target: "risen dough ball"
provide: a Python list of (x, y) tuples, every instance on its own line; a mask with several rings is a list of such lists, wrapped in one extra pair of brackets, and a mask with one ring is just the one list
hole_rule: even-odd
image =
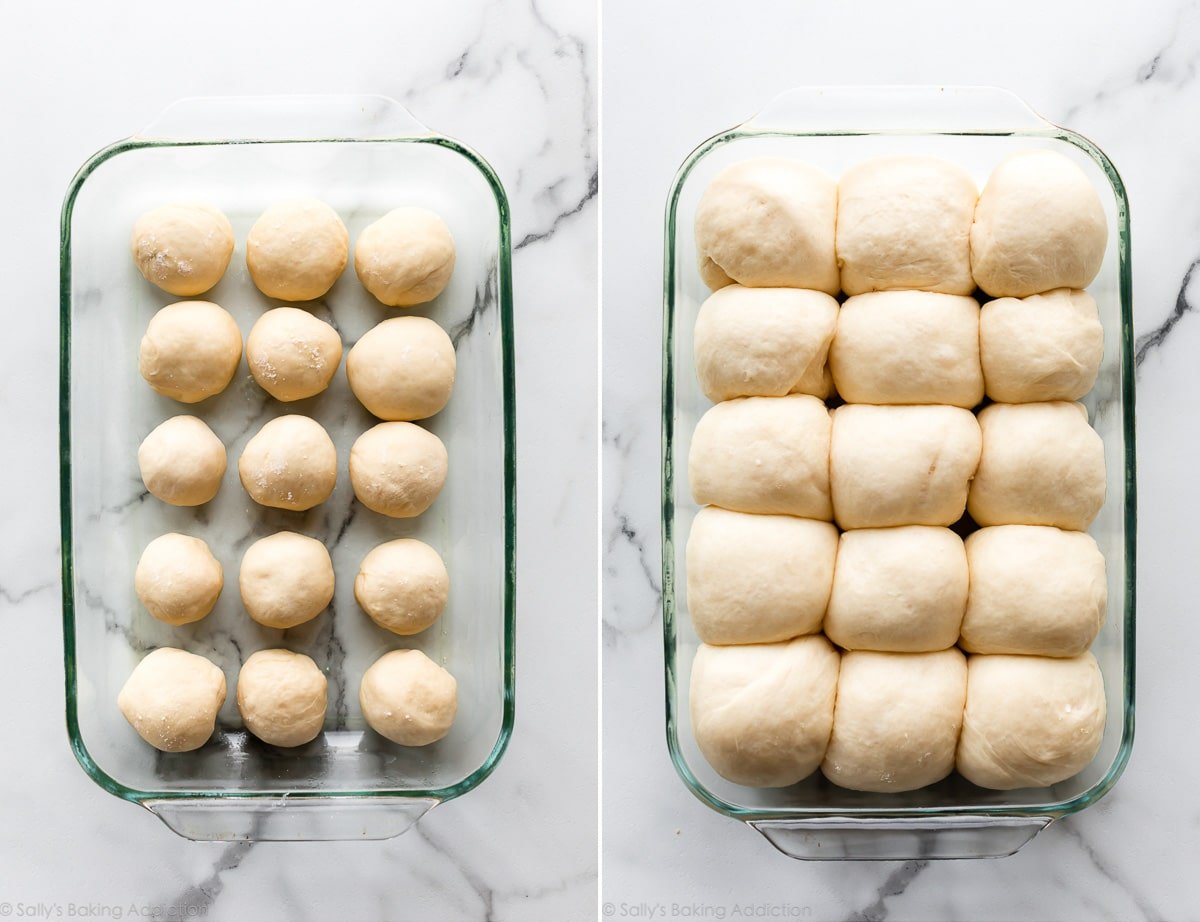
[(1000, 790), (1054, 785), (1078, 773), (1094, 758), (1102, 743), (1106, 714), (1106, 704), (1100, 668), (1091, 653), (1072, 658), (1050, 658), (1033, 656), (975, 655), (969, 657), (966, 704), (957, 752), (957, 769), (967, 780), (982, 787)]
[(385, 320), (362, 336), (350, 351), (347, 360), (347, 375), (352, 391), (367, 410), (381, 419), (407, 421), (427, 418), (439, 412), (450, 399), (456, 375), (456, 354), (450, 338), (438, 324), (424, 317), (406, 316)]
[(264, 506), (293, 510), (307, 510), (325, 501), (331, 494), (336, 483), (337, 467), (336, 448), (324, 428), (313, 419), (300, 415), (286, 415), (267, 422), (245, 446), (238, 465), (241, 483), (254, 501)]
[(693, 663), (690, 687), (690, 710), (693, 732), (702, 755), (719, 774), (731, 782), (757, 787), (782, 787), (798, 783), (817, 769), (825, 755), (832, 725), (840, 657), (822, 634), (804, 636), (783, 643), (724, 646), (700, 645)]
[(937, 652), (911, 653), (847, 652), (842, 658), (832, 732), (821, 770), (825, 777), (842, 788), (883, 793), (911, 791), (939, 781), (953, 770), (966, 693), (967, 663), (961, 652), (953, 648)]
[(149, 492), (160, 500), (176, 506), (197, 506), (208, 502), (217, 495), (227, 464), (226, 452), (222, 442), (201, 419), (189, 415), (181, 415), (166, 420), (153, 430), (139, 446), (138, 461), (142, 479)]
[(783, 396), (789, 393), (804, 393), (826, 398), (832, 385), (825, 362), (838, 318), (838, 302), (822, 292), (782, 288), (748, 288), (731, 284), (715, 292), (702, 304), (694, 327), (694, 350), (696, 370), (702, 390), (714, 403), (740, 396)]
[(373, 730), (391, 741), (404, 746), (424, 746), (442, 739), (451, 729), (457, 710), (457, 683), (451, 674), (418, 650), (395, 650), (383, 656), (364, 672), (360, 687), (359, 699), (364, 718)]
[(850, 530), (841, 534), (832, 591), (823, 629), (830, 639), (846, 649), (903, 652), (941, 651), (956, 644), (968, 596), (968, 563), (962, 540), (946, 527), (904, 526), (895, 528)]
[(721, 171), (704, 191), (695, 211), (695, 236), (702, 280), (714, 290), (734, 282), (749, 287), (785, 287), (813, 289), (835, 295), (840, 287), (834, 249), (837, 200), (837, 188), (833, 179), (812, 165), (773, 157), (738, 162)]
[(304, 623), (314, 618), (327, 608), (333, 598), (335, 579), (330, 554), (320, 541), (293, 532), (283, 531), (257, 541), (249, 547), (242, 559), (239, 577), (240, 594), (247, 612), (255, 621), (267, 627), (285, 629)]
[(449, 577), (443, 561), (433, 548), (416, 539), (402, 538), (381, 544), (369, 552), (362, 562), (354, 584), (355, 597), (361, 607), (376, 624), (394, 633), (404, 636), (416, 634), (430, 627), (441, 615), (447, 604), (449, 589)]
[(294, 747), (310, 742), (320, 734), (324, 723), (327, 704), (327, 679), (312, 659), (305, 655), (282, 649), (261, 650), (251, 655), (242, 666), (237, 680), (237, 700), (239, 711), (248, 730), (263, 742), (280, 747)]
[(694, 501), (702, 505), (711, 504), (746, 513), (787, 514), (825, 520), (831, 520), (829, 470), (830, 414), (821, 400), (805, 394), (775, 398), (750, 397), (721, 402), (709, 409), (699, 421), (694, 432), (689, 455), (688, 474)]
[(431, 506), (444, 485), (448, 469), (448, 457), (444, 445), (436, 435), (414, 424), (406, 422), (383, 422), (359, 436), (352, 447), (349, 462), (350, 479), (356, 496), (365, 506), (373, 511), (396, 518), (408, 518), (420, 515)]
[(433, 300), (445, 289), (455, 266), (455, 242), (445, 222), (434, 212), (418, 207), (401, 207), (390, 212), (363, 230), (355, 244), (355, 270), (363, 286), (383, 304), (395, 307), (409, 307)]
[(846, 404), (833, 412), (830, 473), (833, 507), (837, 523), (844, 529), (873, 528), (912, 524), (949, 526), (962, 517), (970, 483), (980, 459), (981, 440), (979, 423), (967, 409), (945, 406), (876, 406)]
[(1084, 406), (1067, 402), (1017, 404), (991, 404), (978, 415), (983, 437), (983, 449), (976, 477), (971, 487), (968, 508), (973, 519), (980, 525), (1026, 524), (1050, 525), (1069, 530), (1086, 531), (1104, 504), (1106, 485), (1104, 453), (1101, 437), (1089, 426)]
[(246, 239), (246, 264), (256, 287), (269, 297), (287, 301), (305, 301), (319, 298), (326, 294), (343, 272), (347, 263), (349, 235), (341, 219), (330, 206), (316, 199), (306, 198), (272, 204), (255, 222)]
[(118, 706), (125, 718), (148, 744), (164, 752), (188, 752), (199, 748), (213, 735), (217, 715), (226, 698), (226, 682), (222, 670), (205, 658), (176, 648), (160, 648), (148, 654), (133, 671), (118, 696)]
[(980, 307), (971, 297), (916, 291), (870, 292), (849, 298), (842, 307), (829, 358), (834, 384), (839, 394), (849, 403), (892, 404), (946, 404), (971, 409), (983, 399), (984, 389), (979, 343)]
[(135, 589), (139, 599), (154, 618), (175, 626), (198, 621), (211, 612), (223, 588), (223, 568), (202, 539), (175, 533), (168, 533), (157, 538), (146, 547), (139, 560), (135, 574)]
[(270, 310), (263, 314), (252, 328), (246, 343), (247, 364), (257, 383), (273, 397), (285, 403), (314, 396), (327, 388), (341, 360), (342, 344), (337, 331), (329, 324), (300, 309), (284, 307)]
[(233, 229), (225, 215), (214, 207), (202, 204), (171, 204), (154, 209), (141, 215), (134, 225), (131, 238), (133, 256), (140, 272), (151, 283), (173, 295), (180, 297), (196, 296), (215, 286), (227, 269), (235, 244)]
[(969, 652), (1043, 655), (1061, 657), (1077, 656), (1088, 649), (1104, 623), (1107, 604), (1106, 562), (1094, 539), (1086, 534), (1042, 526), (1009, 525), (984, 528), (969, 536), (965, 544), (972, 577), (960, 645)]
[(990, 177), (978, 201), (971, 233), (972, 270), (977, 285), (993, 297), (1023, 297), (1060, 288), (1086, 289), (1099, 272), (1107, 241), (1107, 220), (1098, 195), (1082, 170), (1060, 153), (1033, 150), (1014, 154), (1001, 163)]
[(223, 391), (232, 379), (241, 357), (242, 345), (240, 330), (231, 315), (216, 304), (202, 301), (187, 301), (165, 306), (153, 316), (141, 341), (139, 355), (139, 372), (154, 390), (163, 395), (185, 403), (195, 403)]

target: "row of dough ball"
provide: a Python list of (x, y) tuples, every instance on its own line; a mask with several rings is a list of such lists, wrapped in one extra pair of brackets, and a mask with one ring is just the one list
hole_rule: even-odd
[(746, 160), (727, 167), (713, 179), (696, 206), (695, 233), (701, 278), (713, 290), (734, 283), (752, 287), (791, 287), (854, 295), (874, 290), (919, 289), (968, 296), (978, 287), (993, 297), (1023, 297), (1060, 288), (1085, 289), (1099, 272), (1107, 243), (1108, 223), (1098, 195), (1082, 170), (1064, 155), (1042, 149), (1013, 154), (996, 167), (980, 194), (970, 174), (955, 164), (925, 156), (886, 156), (867, 161), (848, 170), (838, 182), (812, 165), (776, 157)]
[[(269, 297), (292, 302), (314, 300), (326, 294), (347, 267), (350, 236), (339, 215), (327, 204), (312, 197), (274, 203), (256, 220), (246, 239), (246, 264), (256, 288)], [(401, 207), (389, 212), (363, 230), (355, 244), (354, 267), (363, 286), (385, 306), (408, 307), (430, 301), (443, 291), (455, 267), (455, 242), (445, 222), (436, 213), (420, 207)], [(180, 297), (192, 297), (208, 291), (219, 282), (228, 267), (235, 244), (233, 228), (224, 213), (208, 204), (163, 205), (139, 216), (132, 231), (131, 248), (136, 265), (146, 279), (164, 291)]]
[(824, 636), (812, 635), (782, 643), (699, 648), (691, 668), (690, 699), (691, 724), (701, 753), (719, 774), (736, 783), (758, 787), (782, 787), (798, 783), (818, 769), (834, 784), (852, 790), (887, 793), (914, 790), (939, 781), (955, 769), (970, 782), (985, 788), (1003, 790), (1054, 785), (1078, 773), (1096, 756), (1103, 738), (1106, 704), (1101, 672), (1090, 652), (1073, 658), (964, 654), (956, 649), (925, 653), (837, 652)]
[[(152, 651), (137, 665), (118, 695), (118, 707), (136, 732), (150, 745), (163, 752), (187, 752), (200, 748), (213, 735), (219, 710), (226, 700), (227, 688), (223, 671), (205, 657), (168, 647)], [(457, 684), (453, 676), (419, 650), (405, 649), (386, 653), (367, 669), (360, 682), (359, 701), (365, 721), (375, 732), (401, 746), (425, 746), (448, 734), (457, 712)], [(327, 679), (311, 658), (282, 648), (256, 651), (242, 664), (237, 681), (237, 706), (248, 731), (267, 744), (293, 748), (310, 742), (321, 733), (327, 710)]]

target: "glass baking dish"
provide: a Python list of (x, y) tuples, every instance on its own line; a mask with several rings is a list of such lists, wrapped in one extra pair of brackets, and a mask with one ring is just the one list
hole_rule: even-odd
[[(141, 134), (100, 151), (81, 168), (68, 189), (62, 212), (60, 450), (66, 705), (70, 743), (83, 769), (108, 792), (146, 807), (187, 838), (280, 840), (386, 838), (403, 832), (433, 806), (472, 790), (493, 770), (506, 748), (514, 720), (515, 420), (509, 212), (503, 186), (480, 155), (453, 140), (435, 135), (389, 98), (356, 96), (185, 100), (172, 106)], [(354, 239), (365, 226), (401, 203), (424, 205), (443, 215), (457, 242), (456, 270), (441, 297), (415, 311), (448, 329), (459, 358), (455, 392), (447, 408), (426, 423), (447, 445), (451, 464), (445, 488), (429, 512), (413, 520), (388, 519), (362, 508), (353, 498), (346, 465), (352, 440), (376, 422), (355, 400), (340, 369), (328, 391), (308, 400), (282, 405), (257, 387), (243, 362), (227, 391), (190, 407), (155, 394), (137, 374), (139, 340), (154, 310), (177, 299), (143, 281), (129, 254), (129, 231), (140, 212), (169, 201), (208, 200), (229, 215), (239, 242), (225, 278), (205, 296), (231, 311), (244, 335), (272, 302), (255, 289), (245, 268), (244, 241), (248, 229), (268, 203), (295, 195), (316, 195), (337, 209)], [(119, 688), (145, 652), (167, 644), (208, 656), (224, 669), (229, 693), (212, 740), (195, 753), (161, 754), (138, 739), (115, 706)], [(399, 647), (418, 647), (456, 676), (460, 703), (454, 727), (444, 740), (423, 748), (399, 747), (366, 729), (358, 704), (358, 679), (377, 656)], [(252, 541), (284, 528), (312, 535), (331, 548), (337, 589), (330, 611), (285, 632), (259, 626), (242, 611), (236, 579), (241, 555)], [(298, 411), (324, 424), (338, 448), (338, 483), (331, 499), (304, 514), (258, 507), (240, 486), (236, 462), (245, 443), (269, 418)], [(285, 751), (259, 742), (243, 729), (234, 699), (238, 667), (253, 651), (277, 645), (310, 655), (329, 677), (329, 704), (324, 733), (307, 746)], [(448, 609), (432, 629), (402, 639), (375, 626), (354, 602), (353, 581), (363, 555), (382, 540), (418, 536), (439, 550), (452, 577)], [(199, 623), (173, 628), (154, 620), (137, 601), (132, 575), (141, 551), (156, 535), (175, 530), (205, 538), (225, 569), (225, 587), (215, 610)], [(148, 497), (135, 459), (140, 440), (163, 419), (181, 412), (202, 416), (226, 444), (230, 462), (218, 497), (199, 509), (175, 508)], [(396, 311), (374, 302), (349, 267), (326, 297), (309, 307), (340, 330), (346, 352), (361, 334)]]
[[(666, 212), (663, 385), (662, 543), (667, 739), (674, 766), (690, 790), (709, 807), (752, 825), (783, 853), (805, 859), (896, 859), (1000, 856), (1013, 853), (1054, 820), (1079, 811), (1102, 797), (1118, 779), (1129, 757), (1134, 728), (1135, 508), (1134, 393), (1128, 200), (1120, 178), (1108, 158), (1087, 139), (1045, 121), (1013, 94), (990, 88), (802, 88), (783, 93), (749, 122), (704, 141), (682, 164), (671, 189)], [(933, 155), (960, 163), (981, 186), (1002, 157), (1024, 148), (1050, 148), (1065, 154), (1082, 167), (1099, 193), (1110, 222), (1109, 243), (1100, 274), (1089, 289), (1097, 302), (1105, 331), (1105, 357), (1096, 386), (1085, 400), (1093, 425), (1103, 438), (1108, 474), (1107, 502), (1091, 530), (1107, 559), (1109, 606), (1107, 623), (1092, 649), (1102, 668), (1109, 708), (1103, 743), (1096, 758), (1082, 774), (1050, 788), (1000, 792), (977, 788), (955, 774), (935, 786), (904, 794), (868, 794), (839, 789), (817, 773), (801, 784), (783, 789), (755, 789), (730, 783), (715, 773), (697, 750), (690, 725), (688, 699), (691, 663), (699, 643), (687, 611), (685, 543), (695, 512), (687, 478), (687, 460), (693, 427), (710, 404), (700, 390), (694, 370), (692, 332), (699, 307), (709, 293), (697, 270), (693, 225), (697, 200), (715, 173), (736, 160), (761, 156), (783, 156), (812, 162), (836, 177), (851, 165), (874, 155), (905, 153)]]

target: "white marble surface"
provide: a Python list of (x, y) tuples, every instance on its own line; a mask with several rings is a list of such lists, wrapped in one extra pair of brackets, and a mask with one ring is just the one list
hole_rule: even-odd
[[(1200, 343), (1192, 271), (1200, 260), (1200, 82), (1200, 9), (1178, 2), (1123, 6), (1084, 3), (932, 4), (772, 4), (770, 14), (709, 3), (607, 1), (603, 15), (604, 311), (603, 534), (604, 551), (603, 894), (615, 918), (735, 918), (734, 906), (774, 908), (774, 919), (1194, 919), (1200, 916), (1200, 896), (1185, 875), (1200, 848), (1200, 800), (1192, 780), (1200, 746), (1192, 727), (1197, 681), (1192, 662), (1200, 630), (1189, 604), (1199, 548), (1192, 495), (1194, 358)], [(1094, 808), (1049, 828), (1013, 858), (986, 861), (806, 864), (779, 855), (753, 830), (710, 811), (688, 793), (670, 765), (664, 740), (659, 537), (659, 417), (662, 221), (666, 193), (678, 164), (698, 142), (749, 117), (778, 91), (797, 84), (992, 84), (1012, 89), (1048, 117), (1091, 137), (1112, 157), (1131, 197), (1136, 335), (1138, 339), (1139, 556), (1138, 729), (1132, 760), (1117, 787)]]

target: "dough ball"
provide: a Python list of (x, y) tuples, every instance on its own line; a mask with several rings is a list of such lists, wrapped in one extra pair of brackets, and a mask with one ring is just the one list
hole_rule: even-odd
[(239, 475), (244, 488), (254, 501), (268, 507), (300, 511), (309, 509), (325, 501), (331, 494), (336, 483), (337, 463), (336, 449), (325, 429), (313, 419), (300, 415), (287, 415), (268, 421), (246, 445), (239, 460)]
[(420, 650), (394, 650), (382, 656), (364, 674), (360, 685), (359, 702), (365, 720), (374, 731), (395, 743), (406, 746), (424, 746), (442, 739), (451, 729), (457, 710), (457, 683), (449, 672), (431, 660)]
[(182, 415), (165, 420), (143, 440), (138, 451), (138, 462), (143, 482), (152, 495), (169, 504), (179, 506), (197, 506), (209, 502), (217, 495), (227, 464), (226, 452), (222, 442), (203, 421), (194, 416)]
[(1017, 403), (1080, 399), (1093, 388), (1103, 355), (1104, 335), (1095, 301), (1087, 292), (1060, 289), (1022, 299), (1002, 298), (984, 304), (980, 320), (980, 353), (988, 396), (998, 403)]
[(449, 589), (449, 577), (442, 559), (432, 547), (416, 539), (402, 538), (381, 544), (369, 552), (362, 562), (354, 584), (355, 597), (361, 607), (377, 625), (401, 636), (417, 634), (431, 626), (442, 614), (447, 604)]
[(890, 404), (946, 404), (970, 409), (979, 403), (985, 394), (979, 347), (980, 307), (972, 297), (917, 291), (871, 292), (849, 298), (842, 307), (829, 358), (834, 384), (839, 394), (849, 403)]
[(971, 232), (971, 254), (974, 279), (980, 288), (994, 297), (1023, 297), (1060, 288), (1086, 289), (1099, 272), (1107, 243), (1108, 223), (1099, 196), (1083, 171), (1063, 155), (1047, 150), (1032, 150), (1011, 155), (994, 170), (978, 200)]
[(1096, 755), (1102, 742), (1107, 710), (1100, 668), (1091, 653), (1072, 658), (996, 655), (972, 655), (968, 661), (967, 696), (957, 754), (957, 769), (968, 781), (985, 788), (1003, 790), (1054, 785), (1080, 772)]
[(851, 295), (880, 290), (915, 289), (968, 296), (975, 290), (970, 261), (970, 233), (979, 190), (968, 173), (957, 165), (931, 157), (906, 155), (880, 157), (863, 162), (844, 173), (839, 182), (836, 244), (842, 290)]
[(1107, 484), (1102, 438), (1089, 426), (1084, 406), (1065, 401), (1014, 405), (992, 404), (978, 414), (984, 444), (977, 474), (971, 486), (968, 510), (978, 525), (1026, 524), (1055, 526), (1067, 530), (1086, 531), (1104, 504)]
[(844, 405), (833, 412), (830, 473), (834, 517), (842, 529), (876, 528), (910, 524), (948, 526), (961, 518), (966, 504), (969, 485), (979, 463), (981, 447), (980, 427), (974, 415), (963, 408), (944, 406), (890, 406)]
[(143, 551), (135, 572), (135, 590), (139, 599), (152, 616), (162, 622), (177, 626), (201, 620), (211, 612), (223, 588), (223, 568), (202, 539), (171, 532), (156, 538)]
[(390, 212), (363, 230), (355, 244), (355, 270), (363, 286), (383, 304), (395, 307), (409, 307), (431, 301), (445, 289), (453, 272), (456, 257), (455, 242), (445, 222), (432, 211), (417, 207), (401, 207)]
[(326, 609), (333, 598), (335, 581), (334, 571), (329, 553), (320, 541), (294, 532), (282, 531), (257, 541), (249, 547), (242, 559), (239, 577), (240, 594), (245, 608), (252, 619), (266, 627), (285, 629), (310, 621)]
[(239, 328), (230, 314), (216, 304), (202, 301), (187, 301), (165, 306), (154, 315), (140, 343), (139, 372), (156, 392), (184, 403), (195, 403), (221, 392), (227, 387), (237, 368), (242, 353), (242, 341)]
[(387, 319), (364, 334), (352, 348), (347, 359), (347, 375), (352, 392), (369, 412), (386, 421), (405, 421), (423, 419), (434, 415), (444, 408), (452, 393), (456, 371), (456, 354), (450, 338), (438, 324), (424, 317), (406, 316)]
[(840, 656), (821, 634), (800, 637), (783, 643), (724, 646), (701, 645), (693, 662), (690, 689), (690, 709), (693, 732), (702, 755), (719, 774), (731, 782), (756, 787), (785, 787), (799, 782), (816, 770), (824, 757), (832, 725)]
[(829, 476), (830, 414), (821, 400), (805, 394), (775, 398), (759, 397), (740, 398), (715, 404), (699, 421), (694, 432), (688, 461), (688, 474), (694, 501), (701, 505), (711, 504), (746, 513), (787, 514), (829, 521), (832, 517)]
[(118, 696), (118, 707), (128, 722), (147, 743), (163, 752), (187, 752), (200, 748), (213, 735), (217, 715), (226, 698), (226, 682), (222, 670), (204, 657), (169, 647), (155, 650), (147, 655), (132, 672)]
[(1103, 625), (1107, 606), (1106, 562), (1095, 540), (1087, 534), (1042, 526), (1009, 525), (984, 528), (967, 537), (966, 551), (971, 573), (970, 588), (960, 643), (964, 650), (977, 653), (1027, 654), (1060, 657), (1078, 656), (1089, 648)]
[(967, 661), (961, 652), (953, 648), (935, 652), (912, 653), (850, 652), (842, 656), (832, 733), (821, 769), (826, 778), (841, 787), (859, 791), (886, 793), (910, 791), (938, 782), (953, 771), (966, 694)]
[(838, 316), (838, 302), (822, 292), (782, 288), (748, 288), (732, 284), (713, 293), (701, 306), (694, 328), (695, 369), (703, 391), (713, 403), (741, 396), (783, 396), (790, 393), (803, 393), (825, 398), (830, 394), (831, 382), (826, 363)]
[(714, 291), (732, 282), (749, 287), (783, 287), (813, 289), (835, 295), (840, 287), (834, 245), (838, 188), (832, 178), (808, 163), (776, 158), (744, 160), (721, 171), (705, 190), (696, 208), (695, 231), (701, 278)]
[(300, 309), (284, 307), (270, 310), (263, 314), (252, 328), (246, 343), (247, 364), (256, 382), (273, 397), (285, 403), (318, 395), (328, 387), (341, 360), (342, 344), (338, 333), (331, 325)]
[(957, 642), (968, 596), (969, 570), (962, 539), (945, 527), (903, 526), (894, 528), (850, 530), (841, 535), (828, 612), (823, 627), (830, 639), (845, 649), (911, 653), (944, 650)]
[(150, 282), (166, 292), (179, 297), (192, 297), (206, 292), (218, 283), (227, 269), (235, 244), (234, 231), (226, 216), (216, 208), (202, 204), (169, 204), (142, 214), (134, 224), (131, 239), (133, 257), (141, 274)]
[(356, 496), (368, 509), (395, 518), (408, 518), (420, 515), (431, 506), (444, 485), (448, 468), (448, 456), (444, 445), (436, 435), (412, 423), (406, 422), (383, 422), (364, 433), (352, 445), (349, 462), (350, 479)]
[(246, 262), (253, 282), (260, 291), (269, 297), (287, 301), (308, 301), (324, 296), (344, 271), (348, 258), (348, 231), (337, 213), (325, 203), (311, 197), (272, 204), (255, 222), (246, 238)]
[(768, 643), (818, 631), (828, 603), (837, 548), (837, 531), (833, 524), (788, 516), (743, 514), (710, 506), (701, 510), (695, 518), (687, 542), (687, 603), (699, 639), (710, 644)]
[(264, 742), (278, 747), (296, 747), (312, 741), (322, 732), (327, 706), (327, 679), (309, 656), (282, 649), (270, 649), (256, 652), (247, 659), (240, 670), (237, 683), (237, 702), (240, 713), (248, 731)]

